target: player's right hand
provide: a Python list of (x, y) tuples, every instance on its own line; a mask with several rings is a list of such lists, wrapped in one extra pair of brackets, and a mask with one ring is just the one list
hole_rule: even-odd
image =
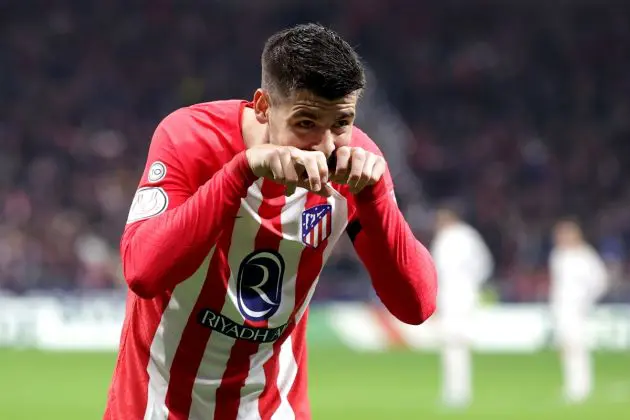
[(266, 144), (257, 146), (247, 149), (246, 156), (251, 169), (256, 176), (269, 179), (287, 186), (286, 196), (291, 195), (298, 186), (306, 189), (316, 194), (326, 197), (331, 196), (331, 187), (327, 186), (328, 178), (328, 166), (324, 153), (317, 151), (307, 151), (289, 146), (278, 146)]

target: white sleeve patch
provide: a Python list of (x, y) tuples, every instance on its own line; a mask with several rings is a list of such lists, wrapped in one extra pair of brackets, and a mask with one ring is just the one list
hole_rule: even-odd
[(147, 178), (150, 183), (155, 183), (160, 181), (164, 179), (166, 175), (167, 170), (166, 169), (166, 165), (160, 161), (156, 161), (150, 166)]
[(145, 187), (137, 190), (131, 205), (127, 221), (127, 224), (137, 221), (153, 217), (162, 213), (165, 212), (168, 207), (168, 197), (165, 191), (159, 187)]

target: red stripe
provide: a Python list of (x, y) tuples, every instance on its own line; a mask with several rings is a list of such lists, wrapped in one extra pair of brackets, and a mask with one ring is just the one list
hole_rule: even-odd
[(192, 402), (192, 392), (198, 369), (200, 365), (211, 333), (210, 329), (200, 326), (197, 322), (197, 315), (203, 308), (210, 308), (220, 312), (224, 303), (230, 276), (230, 269), (228, 259), (228, 254), (231, 244), (232, 232), (234, 228), (234, 218), (230, 218), (230, 225), (226, 226), (217, 243), (215, 251), (211, 260), (207, 276), (198, 298), (190, 315), (174, 357), (170, 372), (170, 379), (165, 401), (169, 411), (168, 420), (187, 420)]
[(164, 312), (168, 305), (172, 293), (168, 292), (150, 300), (144, 300), (129, 292), (126, 308), (127, 316), (122, 332), (119, 354), (104, 416), (105, 420), (121, 420), (125, 418), (143, 418), (146, 410), (148, 395), (148, 385), (149, 381), (148, 368), (150, 356), (149, 351)]
[[(293, 338), (293, 354), (298, 367), (298, 371), (294, 382), (288, 394), (288, 400), (293, 410), (296, 419), (303, 420), (310, 420), (311, 416), (308, 398), (307, 387), (308, 376), (307, 371), (308, 366), (307, 359), (306, 328), (308, 316), (308, 310), (306, 310), (301, 318), (298, 322)], [(293, 316), (295, 316), (305, 302), (308, 294), (315, 280), (321, 271), (323, 263), (323, 254), (328, 244), (328, 238), (325, 238), (317, 249), (305, 248), (301, 257), (298, 271), (299, 275), (297, 280), (296, 291), (296, 303)], [(328, 222), (327, 231), (329, 235), (332, 230), (332, 214), (329, 214), (327, 222)], [(324, 204), (327, 202), (318, 197), (320, 203), (308, 203), (307, 207), (318, 204)]]
[[(265, 387), (259, 398), (259, 403), (258, 410), (262, 420), (270, 419), (279, 406), (280, 398), (279, 392), (277, 386), (277, 380), (279, 373), (279, 355), (281, 346), (286, 338), (284, 338), (275, 342), (273, 346), (273, 353), (271, 358), (265, 363), (263, 367), (265, 375)], [(291, 332), (289, 330), (285, 336), (288, 337)]]
[[(258, 343), (241, 340), (237, 340), (232, 348), (228, 362), (220, 385), (217, 391), (216, 397), (215, 420), (232, 420), (237, 418), (240, 401), (241, 389), (244, 385), (249, 373), (251, 356), (257, 352), (259, 347)], [(265, 179), (262, 186), (263, 200), (259, 208), (258, 213), (261, 218), (262, 223), (255, 240), (255, 249), (265, 249), (278, 250), (282, 236), (281, 212), (285, 204), (284, 187)], [(246, 320), (244, 325), (259, 327), (267, 327), (266, 321), (252, 323)]]
[(307, 373), (307, 357), (306, 330), (308, 315), (308, 311), (306, 311), (297, 326), (292, 339), (293, 354), (298, 368), (297, 374), (294, 382), (288, 394), (288, 401), (293, 410), (296, 419), (301, 420), (310, 420), (311, 417), (308, 398), (307, 387), (308, 376)]
[(324, 220), (323, 219), (319, 221), (318, 226), (318, 241), (321, 242), (323, 241), (323, 224)]
[[(328, 244), (327, 237), (323, 242), (322, 240), (317, 248), (305, 247), (301, 255), (298, 266), (296, 282), (296, 301), (294, 311), (291, 317), (294, 317), (299, 309), (305, 301), (308, 293), (313, 283), (321, 271), (323, 262), (323, 254)], [(313, 194), (309, 194), (306, 204), (307, 209), (314, 206), (327, 203), (326, 199), (322, 197)]]
[[(289, 320), (294, 321), (295, 314), (303, 302), (314, 280), (320, 272), (323, 258), (322, 254), (326, 244), (322, 243), (318, 248), (305, 247), (301, 254), (296, 277), (296, 288), (294, 310)], [(273, 357), (264, 365), (266, 386), (259, 400), (259, 411), (262, 420), (268, 420), (273, 415), (280, 405), (280, 396), (277, 384), (279, 372), (279, 353), (281, 343), (277, 342), (274, 346), (274, 352)], [(326, 203), (326, 199), (313, 194), (308, 194), (305, 206), (306, 209), (322, 203)], [(293, 334), (293, 330), (287, 332), (287, 336)], [(292, 322), (290, 328), (294, 328), (297, 326)], [(315, 229), (310, 232), (313, 234)]]

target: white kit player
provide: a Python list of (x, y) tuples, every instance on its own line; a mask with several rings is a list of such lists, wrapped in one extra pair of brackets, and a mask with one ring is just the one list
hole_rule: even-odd
[(492, 257), (480, 234), (472, 227), (461, 220), (454, 211), (447, 209), (439, 209), (436, 216), (436, 235), (431, 249), (437, 269), (439, 287), (437, 312), (440, 325), (440, 334), (443, 339), (441, 352), (443, 381), (442, 390), (442, 399), (447, 406), (461, 407), (469, 404), (472, 394), (472, 376), (469, 329), (469, 321), (478, 305), (481, 286), (491, 275), (493, 268)]
[(564, 386), (564, 396), (568, 403), (580, 403), (590, 395), (592, 387), (592, 366), (586, 325), (589, 312), (606, 291), (608, 277), (604, 263), (593, 247), (586, 242), (578, 224), (570, 220), (561, 220), (554, 228), (554, 247), (550, 256), (550, 268), (551, 280), (550, 301), (554, 322), (555, 333), (560, 349)]

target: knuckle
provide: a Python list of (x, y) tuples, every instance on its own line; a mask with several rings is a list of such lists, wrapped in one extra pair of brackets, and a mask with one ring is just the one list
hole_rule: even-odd
[(367, 153), (364, 149), (359, 148), (355, 148), (353, 152), (353, 154), (355, 157), (364, 158), (366, 157)]
[(339, 153), (343, 155), (348, 155), (350, 154), (352, 150), (351, 147), (347, 146), (343, 146), (337, 149), (339, 151), (336, 153)]

